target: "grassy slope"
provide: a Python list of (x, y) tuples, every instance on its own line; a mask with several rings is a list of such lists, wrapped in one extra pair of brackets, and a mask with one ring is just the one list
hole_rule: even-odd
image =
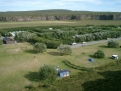
[[(38, 85), (37, 81), (36, 83), (37, 79), (35, 75), (36, 75), (38, 70), (41, 65), (46, 64), (51, 64), (57, 66), (57, 65), (60, 66), (61, 69), (67, 69), (71, 70), (71, 75), (73, 75), (78, 72), (80, 71), (69, 68), (62, 63), (63, 60), (66, 59), (77, 65), (89, 67), (97, 67), (106, 64), (111, 62), (109, 61), (115, 61), (109, 58), (113, 53), (118, 54), (120, 59), (120, 51), (119, 49), (115, 49), (107, 48), (104, 46), (107, 44), (99, 44), (90, 46), (86, 46), (78, 48), (73, 49), (73, 52), (70, 57), (69, 55), (66, 56), (60, 56), (57, 50), (49, 49), (45, 53), (41, 54), (35, 54), (33, 50), (32, 49), (32, 45), (31, 45), (27, 43), (20, 43), (20, 44), (2, 45), (0, 47), (0, 74), (1, 72), (0, 79), (0, 91), (8, 91), (19, 90), (30, 84)], [(91, 63), (86, 60), (98, 49), (100, 49), (104, 51), (106, 55), (106, 57), (104, 60), (100, 59), (93, 59), (96, 61), (93, 63)], [(21, 50), (21, 47), (27, 47), (27, 50), (25, 51)], [(80, 85), (74, 85), (75, 83), (75, 82), (71, 84), (76, 87)], [(88, 76), (86, 74), (86, 77), (81, 77), (87, 79)], [(61, 83), (58, 83), (56, 87), (59, 88), (58, 85)], [(34, 59), (34, 55), (36, 56)], [(87, 81), (89, 80), (85, 80), (85, 82)], [(100, 79), (100, 77), (98, 74), (97, 77), (98, 75)], [(62, 91), (62, 90), (63, 89), (59, 90)], [(64, 88), (63, 85), (62, 87)], [(96, 72), (95, 74), (97, 74)], [(64, 84), (66, 84), (65, 82)], [(121, 45), (121, 42), (120, 43)], [(83, 53), (85, 54), (82, 54)], [(76, 81), (76, 78), (75, 79)], [(70, 88), (71, 90), (71, 87)]]
[(39, 21), (25, 22), (0, 22), (0, 29), (7, 28), (23, 27), (27, 27), (42, 26), (52, 26), (61, 25), (74, 26), (78, 26), (93, 25), (121, 25), (121, 21), (115, 20), (108, 20), (110, 21), (106, 20), (107, 21), (103, 20), (83, 20), (79, 21)]
[(92, 15), (97, 14), (95, 15), (102, 14), (110, 14), (121, 13), (119, 12), (100, 12), (86, 11), (75, 11), (60, 9), (55, 9), (53, 10), (45, 10), (31, 11), (20, 11), (6, 12), (0, 12), (0, 16), (25, 16), (32, 15), (30, 16), (44, 15), (68, 15), (77, 14), (75, 15), (80, 14), (94, 14)]

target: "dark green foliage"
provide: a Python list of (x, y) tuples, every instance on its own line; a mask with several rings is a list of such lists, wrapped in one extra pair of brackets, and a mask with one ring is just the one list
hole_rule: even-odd
[(38, 73), (39, 75), (40, 81), (43, 81), (44, 85), (48, 85), (51, 84), (56, 80), (57, 74), (56, 69), (55, 71), (54, 66), (50, 65), (45, 65), (41, 67), (40, 68)]
[(77, 66), (73, 64), (67, 60), (64, 60), (63, 63), (71, 68), (76, 69), (83, 71), (94, 71), (92, 70), (94, 69), (85, 67)]
[(35, 38), (31, 41), (34, 43), (38, 42), (45, 43), (47, 47), (47, 48), (51, 48), (55, 49), (62, 43), (58, 40), (55, 40), (51, 39), (51, 40), (40, 37), (36, 37), (38, 36), (34, 37)]
[(109, 41), (108, 42), (108, 47), (111, 48), (115, 48), (119, 47), (119, 43), (116, 41), (111, 40)]
[(0, 30), (0, 34), (5, 37), (11, 37), (12, 36), (11, 33), (10, 34), (8, 30)]
[(98, 50), (98, 51), (94, 53), (94, 57), (97, 58), (104, 58), (105, 56), (104, 52), (100, 50)]
[(62, 38), (62, 43), (64, 44), (68, 44), (69, 45), (73, 43), (74, 41), (75, 40), (71, 37), (64, 37), (66, 38)]
[(68, 45), (60, 44), (60, 45), (57, 49), (60, 53), (62, 55), (68, 55), (72, 53), (71, 47)]
[(46, 45), (43, 43), (39, 43), (38, 41), (36, 44), (35, 42), (33, 49), (37, 51), (39, 54), (41, 52), (42, 53), (46, 51)]
[(0, 34), (0, 39), (2, 36), (0, 32)]

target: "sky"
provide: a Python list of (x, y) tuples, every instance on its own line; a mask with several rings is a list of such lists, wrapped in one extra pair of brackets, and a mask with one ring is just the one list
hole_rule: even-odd
[(106, 11), (111, 12), (121, 12), (121, 0), (0, 0), (0, 12), (13, 11), (24, 11), (39, 10), (57, 9), (64, 9), (78, 11), (103, 11), (108, 12)]

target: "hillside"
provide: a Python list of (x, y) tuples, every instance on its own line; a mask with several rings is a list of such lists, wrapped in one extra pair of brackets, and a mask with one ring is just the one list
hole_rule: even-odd
[(46, 10), (30, 11), (16, 11), (12, 12), (14, 11), (6, 12), (0, 12), (0, 22), (16, 22), (31, 21), (39, 21), (54, 20), (121, 20), (121, 12), (100, 12), (84, 11), (78, 11), (64, 10), (56, 9), (58, 10), (54, 9), (56, 10)]

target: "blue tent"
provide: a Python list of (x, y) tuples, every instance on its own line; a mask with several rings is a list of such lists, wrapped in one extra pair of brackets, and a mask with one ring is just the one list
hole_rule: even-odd
[(62, 70), (58, 72), (58, 76), (62, 78), (62, 77), (66, 77), (70, 75), (70, 71), (68, 70)]
[(91, 58), (87, 59), (91, 62), (93, 62), (95, 61)]

